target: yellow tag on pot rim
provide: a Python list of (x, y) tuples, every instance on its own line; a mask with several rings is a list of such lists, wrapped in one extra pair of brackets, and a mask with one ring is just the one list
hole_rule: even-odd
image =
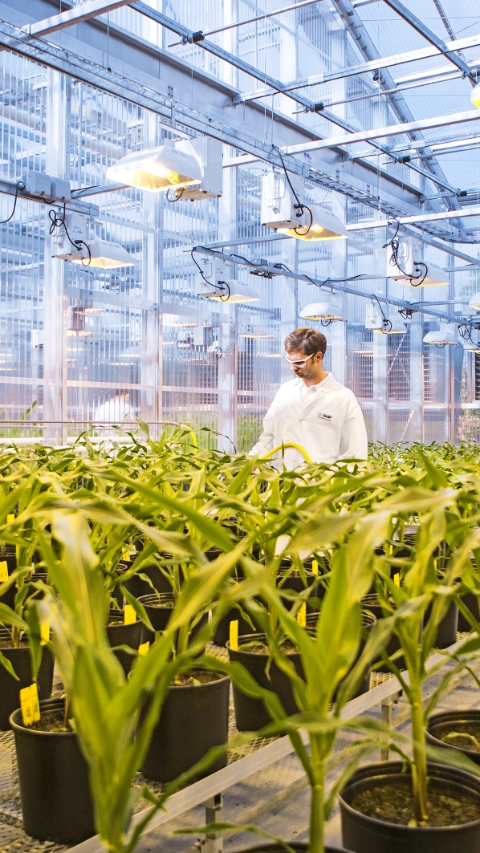
[(49, 642), (50, 638), (50, 626), (46, 623), (40, 623), (40, 636), (41, 646), (45, 645)]
[(126, 561), (130, 561), (131, 559), (131, 553), (130, 549), (126, 548), (122, 548), (122, 560)]
[(139, 646), (138, 651), (139, 656), (143, 656), (147, 655), (148, 651), (149, 651), (150, 643), (149, 641), (146, 641)]
[(311, 568), (312, 574), (317, 575), (319, 574), (319, 565), (317, 560), (312, 560), (312, 564)]
[(298, 612), (297, 613), (297, 620), (298, 624), (302, 627), (306, 627), (306, 602), (303, 602)]
[(0, 582), (4, 582), (8, 580), (8, 565), (6, 561), (1, 561), (0, 564)]
[(135, 623), (137, 619), (135, 611), (132, 605), (126, 603), (124, 610), (124, 624), (127, 625)]
[(15, 515), (12, 513), (8, 514), (7, 513), (6, 522), (9, 523), (13, 523), (15, 520)]
[(239, 625), (238, 620), (234, 620), (230, 622), (229, 631), (229, 644), (231, 650), (238, 650), (238, 633)]
[(394, 576), (393, 579), (396, 586), (400, 587), (400, 573), (397, 572)]
[(29, 726), (40, 720), (40, 713), (37, 684), (34, 681), (30, 686), (23, 688), (19, 691), (20, 704), (23, 723), (25, 726)]

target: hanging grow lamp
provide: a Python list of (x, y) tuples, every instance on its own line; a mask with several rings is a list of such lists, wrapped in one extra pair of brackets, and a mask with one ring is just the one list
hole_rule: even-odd
[(303, 206), (302, 215), (296, 219), (294, 226), (282, 227), (276, 229), (281, 233), (306, 241), (345, 239), (348, 235), (345, 225), (338, 217), (316, 205)]
[(430, 345), (434, 345), (441, 347), (454, 344), (454, 332), (450, 329), (447, 328), (439, 331), (432, 331), (426, 334), (423, 339), (423, 343)]
[(107, 169), (107, 178), (112, 181), (154, 192), (171, 189), (181, 189), (188, 186), (200, 183), (202, 178), (202, 171), (198, 160), (190, 154), (169, 145), (162, 146), (128, 154), (116, 163)]
[(77, 264), (81, 264), (87, 267), (91, 267), (105, 269), (112, 269), (127, 266), (133, 266), (134, 262), (126, 249), (119, 244), (103, 240), (99, 238), (95, 238), (95, 240), (80, 244), (78, 253), (71, 253), (68, 259)]
[(475, 310), (480, 310), (480, 292), (476, 292), (471, 298), (469, 302), (469, 308)]
[(477, 84), (473, 89), (471, 93), (471, 101), (476, 107), (480, 109), (480, 83), (477, 83)]
[(300, 317), (303, 319), (318, 321), (325, 320), (330, 322), (342, 320), (341, 309), (337, 303), (324, 301), (326, 302), (312, 303), (308, 304), (300, 313)]
[(380, 305), (375, 302), (367, 304), (366, 311), (366, 315), (365, 328), (375, 332), (385, 334), (405, 334), (407, 330), (405, 324), (401, 321), (399, 317), (394, 314), (390, 315), (385, 314)]
[(246, 303), (260, 300), (260, 295), (249, 287), (236, 280), (231, 280), (227, 281), (219, 281), (211, 291), (204, 292), (199, 295), (214, 301), (234, 303)]

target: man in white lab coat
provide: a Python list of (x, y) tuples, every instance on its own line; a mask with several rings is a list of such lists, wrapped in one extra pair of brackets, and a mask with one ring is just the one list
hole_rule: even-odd
[[(294, 442), (302, 446), (314, 462), (330, 464), (342, 459), (366, 459), (368, 452), (367, 435), (362, 412), (353, 392), (335, 380), (332, 374), (324, 370), (323, 363), (327, 342), (323, 334), (311, 328), (299, 328), (285, 338), (286, 357), (296, 377), (280, 387), (263, 421), (264, 429), (258, 441), (249, 453), (253, 456), (262, 456), (283, 443)], [(305, 462), (301, 453), (294, 448), (286, 448), (283, 452), (283, 462), (288, 469), (292, 469)]]

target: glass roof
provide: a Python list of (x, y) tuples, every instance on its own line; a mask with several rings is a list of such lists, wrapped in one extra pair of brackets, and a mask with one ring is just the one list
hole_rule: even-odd
[[(475, 109), (471, 103), (472, 83), (448, 58), (437, 52), (435, 56), (394, 66), (389, 69), (414, 120), (471, 111)], [(480, 190), (480, 111), (479, 122), (460, 122), (456, 125), (425, 130), (416, 136), (435, 144), (445, 140), (450, 141), (450, 149), (434, 150), (435, 156), (449, 183), (460, 190)], [(403, 6), (417, 18), (438, 38), (445, 42), (470, 38), (480, 33), (480, 4), (475, 0), (406, 0)], [(358, 6), (356, 10), (380, 55), (386, 57), (427, 47), (431, 43), (383, 1)], [(480, 72), (480, 44), (476, 47), (466, 47), (457, 54), (476, 71), (476, 64)], [(422, 83), (421, 75), (434, 68), (445, 78), (448, 67), (455, 79), (434, 78), (426, 85), (414, 85), (408, 80), (402, 79), (408, 75)], [(452, 140), (469, 140), (462, 151), (453, 150)]]

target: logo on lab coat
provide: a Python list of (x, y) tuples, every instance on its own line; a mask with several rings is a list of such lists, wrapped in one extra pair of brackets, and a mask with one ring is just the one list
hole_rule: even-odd
[(327, 421), (332, 421), (332, 416), (331, 414), (323, 413), (319, 413), (318, 416), (320, 418)]

